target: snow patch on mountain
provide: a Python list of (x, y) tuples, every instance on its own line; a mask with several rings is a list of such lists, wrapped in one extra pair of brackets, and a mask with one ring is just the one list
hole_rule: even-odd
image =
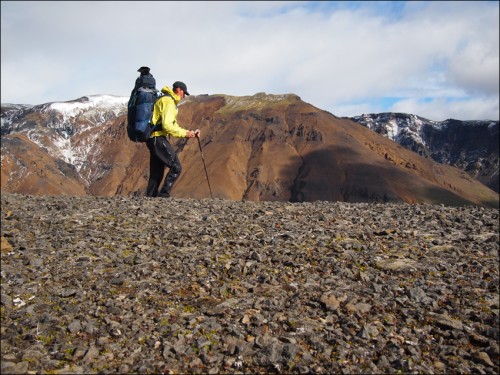
[(382, 113), (378, 114), (364, 114), (360, 116), (356, 116), (349, 118), (362, 124), (372, 130), (400, 144), (406, 143), (410, 140), (415, 143), (427, 146), (424, 137), (422, 137), (422, 128), (425, 126), (430, 126), (438, 129), (443, 126), (441, 122), (437, 122), (423, 118), (413, 114), (389, 113)]
[[(64, 102), (51, 103), (43, 110), (46, 112), (54, 111), (62, 116), (62, 120), (56, 121), (56, 132), (57, 136), (52, 138), (53, 148), (51, 146), (51, 153), (56, 154), (62, 159), (70, 164), (74, 165), (80, 174), (87, 163), (88, 156), (93, 152), (97, 152), (95, 142), (99, 137), (102, 130), (101, 125), (114, 118), (127, 112), (128, 98), (109, 95), (92, 95), (90, 96), (85, 96), (76, 100)], [(87, 133), (87, 137), (81, 138), (77, 135)]]
[[(26, 134), (30, 140), (48, 151), (51, 155), (73, 165), (79, 173), (86, 166), (89, 155), (98, 151), (96, 147), (96, 141), (100, 136), (103, 130), (103, 125), (119, 116), (127, 113), (128, 97), (109, 95), (88, 95), (75, 100), (60, 102), (53, 102), (37, 105), (2, 104), (2, 134), (9, 134), (14, 131)], [(37, 113), (45, 115), (41, 118), (37, 118)], [(33, 122), (32, 117), (37, 119)]]
[(399, 127), (397, 121), (394, 119), (393, 119), (389, 121), (387, 125), (388, 134), (387, 135), (389, 138), (394, 140), (396, 137), (397, 136)]
[(59, 112), (63, 115), (63, 120), (66, 121), (67, 119), (74, 118), (87, 111), (94, 109), (98, 109), (99, 111), (106, 110), (111, 110), (116, 116), (122, 113), (126, 107), (129, 99), (128, 97), (108, 95), (89, 95), (73, 101), (61, 102), (54, 102), (49, 104), (48, 108)]
[(63, 160), (71, 164), (74, 164), (77, 168), (78, 171), (81, 167), (80, 163), (75, 163), (75, 159), (74, 150), (71, 144), (71, 142), (70, 138), (60, 137), (59, 137), (54, 140), (54, 144), (55, 148), (57, 151), (61, 156)]

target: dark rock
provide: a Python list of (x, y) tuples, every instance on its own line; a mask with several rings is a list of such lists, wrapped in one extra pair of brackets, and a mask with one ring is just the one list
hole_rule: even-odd
[[(498, 232), (498, 209), (395, 204), (300, 203), (173, 200), (160, 204), (152, 199), (49, 197), (32, 197), (2, 194), (2, 228), (13, 248), (1, 257), (2, 295), (2, 373), (74, 372), (87, 373), (165, 372), (196, 373), (244, 372), (319, 373), (360, 373), (431, 372), (497, 373), (499, 356), (498, 293), (498, 241), (489, 240)], [(36, 267), (28, 260), (37, 258)]]

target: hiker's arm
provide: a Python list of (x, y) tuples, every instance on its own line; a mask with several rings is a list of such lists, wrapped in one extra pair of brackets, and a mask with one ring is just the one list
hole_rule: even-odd
[(200, 132), (198, 128), (197, 130), (189, 130), (187, 133), (186, 138), (192, 138), (199, 137)]
[(186, 137), (188, 131), (180, 126), (176, 121), (177, 109), (176, 111), (175, 105), (170, 104), (165, 101), (161, 104), (165, 107), (161, 109), (161, 113), (162, 129), (169, 134), (175, 137), (180, 138)]

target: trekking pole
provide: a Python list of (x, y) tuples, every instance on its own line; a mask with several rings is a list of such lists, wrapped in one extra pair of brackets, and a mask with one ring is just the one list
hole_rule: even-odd
[(197, 133), (196, 138), (197, 138), (200, 151), (204, 167), (206, 177), (208, 185), (210, 192), (211, 198), (213, 199), (212, 191), (211, 188), (209, 180), (207, 171), (204, 157), (201, 145), (200, 139)]

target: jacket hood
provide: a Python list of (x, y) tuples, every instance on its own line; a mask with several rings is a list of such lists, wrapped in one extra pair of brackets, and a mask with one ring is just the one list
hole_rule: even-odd
[(174, 100), (176, 104), (182, 99), (178, 96), (178, 95), (174, 93), (170, 87), (166, 86), (164, 86), (161, 90), (162, 93), (166, 95), (170, 95)]

